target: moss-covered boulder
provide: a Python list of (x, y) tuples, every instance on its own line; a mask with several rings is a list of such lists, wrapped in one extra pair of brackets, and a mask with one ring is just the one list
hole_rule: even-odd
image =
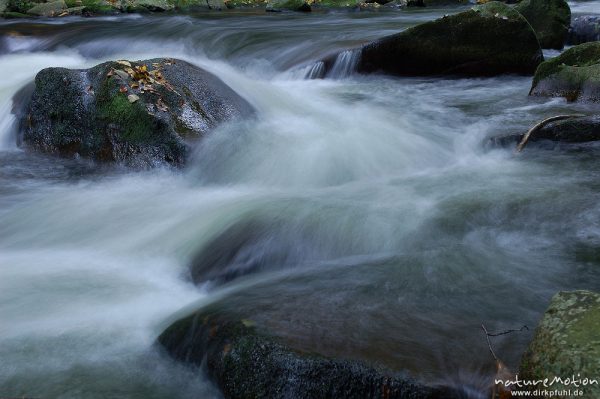
[(452, 75), (473, 76), (490, 76), (513, 73), (522, 74), (532, 74), (543, 58), (539, 43), (529, 23), (517, 12), (503, 3), (495, 1), (475, 7), (471, 10), (422, 24), (402, 32), (376, 41), (362, 48), (357, 68), (362, 73), (382, 72), (402, 76)]
[(299, 11), (307, 12), (311, 11), (311, 6), (308, 1), (302, 0), (270, 0), (266, 6), (266, 11), (284, 11), (282, 10)]
[(600, 101), (600, 42), (591, 42), (572, 47), (560, 55), (541, 64), (536, 71), (533, 81), (530, 94), (536, 96), (564, 97), (571, 101)]
[(573, 19), (568, 35), (567, 44), (574, 45), (595, 41), (600, 41), (600, 16), (590, 15), (588, 16), (580, 16)]
[(161, 334), (158, 341), (170, 355), (181, 361), (199, 366), (204, 365), (208, 374), (218, 385), (226, 398), (354, 398), (358, 399), (373, 398), (448, 399), (462, 397), (450, 388), (428, 387), (404, 375), (387, 370), (378, 370), (356, 361), (328, 359), (317, 354), (296, 350), (283, 344), (254, 321), (245, 318), (232, 309), (213, 304), (174, 323)]
[[(553, 298), (538, 327), (532, 342), (522, 359), (519, 378), (523, 380), (543, 380), (547, 378), (551, 381), (556, 377), (564, 379), (553, 384), (549, 390), (572, 390), (577, 387), (571, 383), (564, 384), (565, 379), (576, 379), (580, 381), (578, 389), (584, 392), (582, 398), (595, 399), (600, 397), (600, 294), (587, 291), (575, 291), (573, 292), (560, 292)], [(584, 379), (590, 380), (595, 379), (597, 384), (583, 384)], [(544, 389), (541, 385), (529, 388), (533, 390), (540, 387)]]
[(53, 1), (42, 3), (37, 4), (27, 10), (27, 14), (38, 16), (44, 16), (48, 17), (53, 16), (57, 16), (63, 13), (67, 8), (67, 6), (64, 0), (56, 0), (58, 1)]
[(531, 25), (536, 33), (542, 48), (562, 49), (566, 41), (571, 20), (571, 13), (570, 8), (565, 0), (523, 0), (515, 7), (527, 20)]
[(25, 148), (66, 157), (81, 156), (99, 161), (114, 162), (141, 168), (164, 164), (179, 166), (184, 164), (190, 143), (208, 132), (220, 123), (252, 114), (252, 107), (215, 76), (195, 66), (183, 61), (167, 59), (154, 59), (136, 62), (122, 61), (104, 63), (87, 70), (72, 70), (61, 68), (48, 68), (39, 72), (35, 79), (35, 90), (24, 114), (21, 142)]

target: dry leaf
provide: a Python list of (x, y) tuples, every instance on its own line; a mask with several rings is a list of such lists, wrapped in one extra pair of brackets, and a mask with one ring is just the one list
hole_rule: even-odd
[(156, 105), (159, 110), (165, 112), (167, 112), (169, 109), (167, 105), (163, 102), (161, 98), (160, 97), (157, 101)]
[(122, 85), (119, 89), (120, 93), (126, 93), (128, 91), (127, 87)]
[(117, 60), (119, 61), (115, 61), (119, 64), (129, 67), (131, 67), (131, 63), (129, 61), (123, 60)]
[(139, 100), (139, 98), (138, 96), (134, 94), (131, 94), (127, 96), (128, 100), (130, 103), (134, 103)]

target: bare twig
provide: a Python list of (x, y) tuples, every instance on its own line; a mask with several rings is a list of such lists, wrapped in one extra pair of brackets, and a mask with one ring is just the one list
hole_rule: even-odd
[(526, 145), (528, 141), (532, 134), (533, 134), (551, 122), (561, 120), (574, 118), (586, 116), (582, 114), (571, 114), (569, 115), (559, 115), (548, 118), (543, 120), (531, 128), (523, 137), (519, 144), (517, 145), (516, 150), (517, 153), (521, 152)]
[(485, 332), (486, 338), (488, 345), (489, 350), (495, 360), (498, 361), (498, 359), (494, 351), (493, 350), (489, 337), (491, 336), (483, 323), (481, 326), (484, 332)]
[(528, 326), (524, 325), (519, 329), (513, 329), (507, 330), (497, 333), (487, 333), (488, 336), (493, 336), (491, 337), (499, 336), (507, 334), (514, 332), (521, 332), (524, 330), (529, 330)]

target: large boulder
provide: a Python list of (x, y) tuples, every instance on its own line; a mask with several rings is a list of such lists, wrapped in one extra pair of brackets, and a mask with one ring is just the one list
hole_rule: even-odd
[(523, 0), (515, 7), (527, 20), (531, 25), (536, 33), (542, 48), (562, 49), (566, 41), (571, 20), (571, 13), (570, 8), (565, 0)]
[(595, 41), (600, 41), (600, 16), (594, 15), (589, 16), (584, 16), (576, 17), (572, 22), (568, 35), (567, 44), (572, 45)]
[[(537, 329), (533, 340), (521, 361), (519, 380), (527, 380), (542, 381), (547, 378), (550, 382), (556, 377), (563, 379), (546, 389), (541, 383), (528, 389), (535, 390), (536, 388), (561, 391), (578, 389), (583, 392), (582, 398), (594, 399), (600, 397), (600, 294), (587, 291), (575, 291), (573, 292), (561, 292), (554, 296)], [(565, 384), (564, 379), (579, 380), (578, 388), (571, 382)], [(596, 380), (596, 384), (589, 384), (590, 380)], [(588, 384), (583, 384), (584, 378)], [(556, 397), (570, 397), (560, 395)]]
[(121, 163), (129, 166), (145, 168), (156, 165), (182, 166), (186, 160), (189, 144), (207, 133), (220, 123), (251, 115), (252, 107), (219, 79), (205, 70), (180, 60), (153, 59), (134, 62), (125, 61), (107, 62), (86, 70), (73, 70), (62, 68), (48, 68), (39, 72), (35, 79), (35, 88), (25, 113), (21, 141), (25, 147), (38, 151), (68, 157), (79, 156), (101, 161)]
[(572, 47), (560, 55), (541, 64), (536, 71), (532, 84), (530, 95), (537, 96), (564, 97), (570, 101), (600, 101), (600, 42), (591, 42)]
[(357, 68), (361, 73), (381, 72), (404, 76), (451, 75), (474, 76), (492, 76), (502, 74), (532, 74), (543, 58), (538, 41), (529, 23), (517, 12), (505, 4), (494, 1), (475, 7), (471, 10), (422, 24), (402, 32), (376, 41), (362, 48)]
[(245, 318), (232, 309), (213, 304), (174, 323), (161, 334), (158, 341), (174, 359), (198, 366), (204, 365), (208, 374), (218, 385), (226, 398), (353, 398), (426, 399), (457, 398), (461, 396), (451, 388), (428, 387), (407, 376), (387, 370), (379, 370), (357, 361), (328, 359), (317, 354), (296, 350), (286, 345), (255, 322)]

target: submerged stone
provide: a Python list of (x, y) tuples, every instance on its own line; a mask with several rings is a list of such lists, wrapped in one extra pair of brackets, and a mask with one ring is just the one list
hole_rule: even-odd
[(361, 73), (383, 72), (395, 75), (410, 76), (447, 75), (478, 76), (490, 76), (513, 73), (520, 74), (532, 74), (543, 58), (540, 46), (534, 32), (529, 24), (517, 11), (502, 3), (495, 1), (475, 7), (471, 10), (422, 24), (402, 32), (376, 41), (363, 47), (357, 69)]
[(448, 399), (462, 397), (451, 388), (427, 386), (405, 375), (387, 370), (379, 370), (356, 361), (330, 359), (315, 353), (302, 352), (285, 345), (255, 322), (217, 304), (201, 310), (174, 323), (161, 334), (158, 341), (174, 359), (199, 366), (204, 365), (209, 376), (214, 379), (226, 398), (349, 398)]
[(531, 88), (530, 95), (539, 96), (564, 97), (570, 101), (600, 101), (600, 42), (591, 42), (572, 47), (560, 55), (541, 64), (536, 71)]
[[(554, 296), (537, 329), (534, 338), (522, 359), (519, 376), (521, 380), (543, 380), (547, 378), (551, 381), (556, 377), (563, 379), (548, 389), (561, 391), (577, 389), (583, 391), (583, 398), (594, 399), (600, 397), (600, 294), (588, 291), (574, 291), (572, 292), (561, 292)], [(580, 382), (578, 388), (572, 383), (563, 383), (568, 378), (571, 382), (574, 378)], [(541, 383), (536, 387), (530, 387), (531, 391), (541, 387)], [(582, 386), (585, 379), (589, 382)], [(596, 383), (589, 383), (593, 379)]]
[[(208, 132), (219, 124), (252, 114), (252, 107), (214, 75), (184, 61), (165, 59), (153, 59), (136, 62), (121, 61), (104, 63), (86, 70), (73, 70), (62, 68), (47, 68), (38, 73), (35, 79), (35, 88), (22, 120), (22, 145), (33, 150), (68, 157), (79, 156), (105, 162), (114, 162), (136, 167), (146, 168), (157, 165), (183, 166), (190, 143)], [(137, 96), (136, 101), (130, 101), (130, 95)]]

